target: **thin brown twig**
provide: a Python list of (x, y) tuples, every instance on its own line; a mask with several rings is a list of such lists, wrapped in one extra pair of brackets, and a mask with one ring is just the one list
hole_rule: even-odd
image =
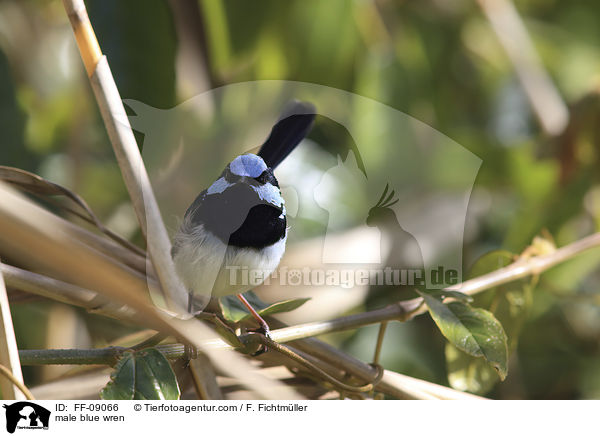
[[(596, 233), (560, 248), (553, 252), (547, 254), (519, 260), (505, 267), (484, 275), (447, 288), (447, 290), (460, 291), (470, 296), (506, 283), (521, 279), (525, 277), (538, 275), (552, 267), (576, 256), (590, 249), (600, 247), (600, 233)], [(427, 308), (422, 305), (423, 301), (421, 297), (404, 301), (376, 310), (343, 317), (327, 321), (307, 323), (271, 331), (271, 337), (278, 342), (286, 342), (319, 335), (346, 330), (380, 322), (393, 320), (406, 321), (426, 312)]]
[(387, 327), (388, 322), (386, 321), (385, 321), (380, 324), (375, 351), (373, 361), (373, 363), (378, 364), (379, 362), (383, 341)]
[(384, 370), (380, 365), (372, 365), (377, 372), (374, 378), (368, 383), (362, 386), (355, 386), (349, 385), (338, 380), (334, 377), (324, 371), (310, 361), (288, 347), (276, 342), (264, 335), (256, 333), (250, 333), (247, 338), (252, 341), (255, 337), (258, 342), (267, 347), (284, 355), (306, 367), (337, 388), (341, 390), (356, 393), (364, 393), (373, 391), (375, 387), (382, 379)]
[(28, 400), (36, 400), (32, 394), (26, 386), (12, 374), (12, 372), (7, 368), (4, 365), (0, 364), (0, 374), (7, 379), (19, 389)]
[(223, 400), (224, 397), (220, 387), (216, 379), (216, 374), (211, 361), (205, 353), (197, 353), (196, 358), (189, 361), (188, 369), (198, 397), (203, 400)]

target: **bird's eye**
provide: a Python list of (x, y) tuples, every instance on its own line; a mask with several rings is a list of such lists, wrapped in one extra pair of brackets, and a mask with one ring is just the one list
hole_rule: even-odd
[(277, 182), (271, 170), (267, 169), (260, 174), (260, 176), (256, 177), (255, 180), (261, 184), (265, 184), (270, 183), (276, 186), (278, 186)]
[(265, 184), (267, 181), (266, 171), (259, 176), (255, 178), (256, 181), (262, 184)]

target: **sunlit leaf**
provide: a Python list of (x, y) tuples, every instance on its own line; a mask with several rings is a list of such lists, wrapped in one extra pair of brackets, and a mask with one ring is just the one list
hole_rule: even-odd
[(274, 314), (279, 313), (289, 312), (298, 308), (311, 299), (309, 298), (297, 298), (295, 299), (286, 300), (274, 303), (266, 308), (259, 311), (259, 315), (270, 315)]
[[(531, 287), (529, 278), (490, 289), (474, 297), (475, 305), (489, 310), (501, 324), (507, 336), (507, 346), (509, 354), (516, 348), (519, 335), (527, 314), (527, 310), (531, 303)], [(456, 389), (463, 390), (482, 395), (490, 391), (500, 379), (499, 374), (481, 359), (465, 353), (448, 343), (445, 348), (448, 377), (451, 386)], [(476, 261), (469, 274), (470, 279), (499, 269), (513, 262), (516, 256), (507, 251), (497, 250), (486, 254)]]
[(425, 293), (419, 292), (426, 304), (433, 319), (444, 336), (459, 349), (474, 357), (482, 357), (496, 369), (501, 379), (506, 378), (508, 354), (506, 335), (499, 321), (489, 312), (483, 309), (475, 308), (460, 302), (445, 304), (433, 297)]

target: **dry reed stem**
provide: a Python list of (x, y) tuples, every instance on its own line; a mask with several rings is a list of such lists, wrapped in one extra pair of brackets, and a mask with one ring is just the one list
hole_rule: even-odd
[(73, 28), (81, 56), (85, 66), (106, 128), (141, 229), (146, 238), (147, 250), (166, 298), (168, 308), (184, 314), (187, 301), (187, 292), (176, 274), (171, 257), (171, 244), (144, 164), (117, 87), (109, 67), (107, 59), (102, 54), (87, 14), (83, 0), (63, 0), (64, 6)]
[[(0, 377), (0, 392), (4, 400), (20, 399), (24, 399), (27, 391), (20, 388), (24, 386), (19, 356), (10, 309), (7, 293), (2, 273), (0, 270), (0, 365), (4, 371), (4, 377)], [(0, 261), (0, 268), (2, 263)]]

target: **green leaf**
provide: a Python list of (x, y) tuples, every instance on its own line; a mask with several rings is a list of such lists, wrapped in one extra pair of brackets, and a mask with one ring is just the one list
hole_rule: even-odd
[[(507, 346), (509, 354), (516, 348), (519, 335), (532, 299), (532, 289), (529, 281), (525, 279), (490, 289), (475, 296), (474, 305), (490, 310), (503, 327), (507, 337)], [(482, 395), (490, 391), (500, 379), (497, 373), (481, 359), (467, 354), (448, 343), (445, 349), (448, 379), (452, 387), (459, 390), (463, 390)], [(486, 254), (476, 261), (469, 274), (469, 278), (477, 277), (499, 269), (513, 262), (514, 254), (504, 250), (497, 250)]]
[(175, 375), (168, 361), (161, 352), (154, 348), (148, 348), (140, 351), (124, 353), (111, 375), (111, 380), (100, 393), (101, 398), (107, 400), (138, 400), (142, 399), (153, 400), (175, 400), (179, 398), (180, 392)]
[(506, 378), (508, 354), (507, 338), (502, 326), (492, 313), (480, 308), (473, 308), (461, 302), (453, 302), (446, 305), (437, 299), (425, 293), (419, 292), (427, 305), (433, 319), (444, 336), (459, 349), (470, 355), (477, 357), (482, 357), (496, 369), (501, 379)]
[[(249, 291), (243, 294), (246, 299), (259, 314), (259, 315), (264, 316), (291, 311), (303, 305), (310, 298), (301, 298), (282, 301), (269, 305), (261, 300), (254, 292)], [(221, 307), (224, 318), (232, 322), (237, 322), (251, 318), (251, 314), (235, 294), (219, 298), (219, 303)]]
[(133, 352), (125, 352), (115, 367), (115, 369), (111, 375), (110, 380), (103, 390), (100, 393), (100, 398), (108, 400), (112, 400), (133, 399), (135, 394), (135, 361)]
[(311, 298), (296, 298), (298, 299), (293, 299), (277, 302), (258, 312), (261, 316), (265, 315), (270, 315), (274, 314), (279, 313), (289, 312), (296, 309), (306, 303)]

